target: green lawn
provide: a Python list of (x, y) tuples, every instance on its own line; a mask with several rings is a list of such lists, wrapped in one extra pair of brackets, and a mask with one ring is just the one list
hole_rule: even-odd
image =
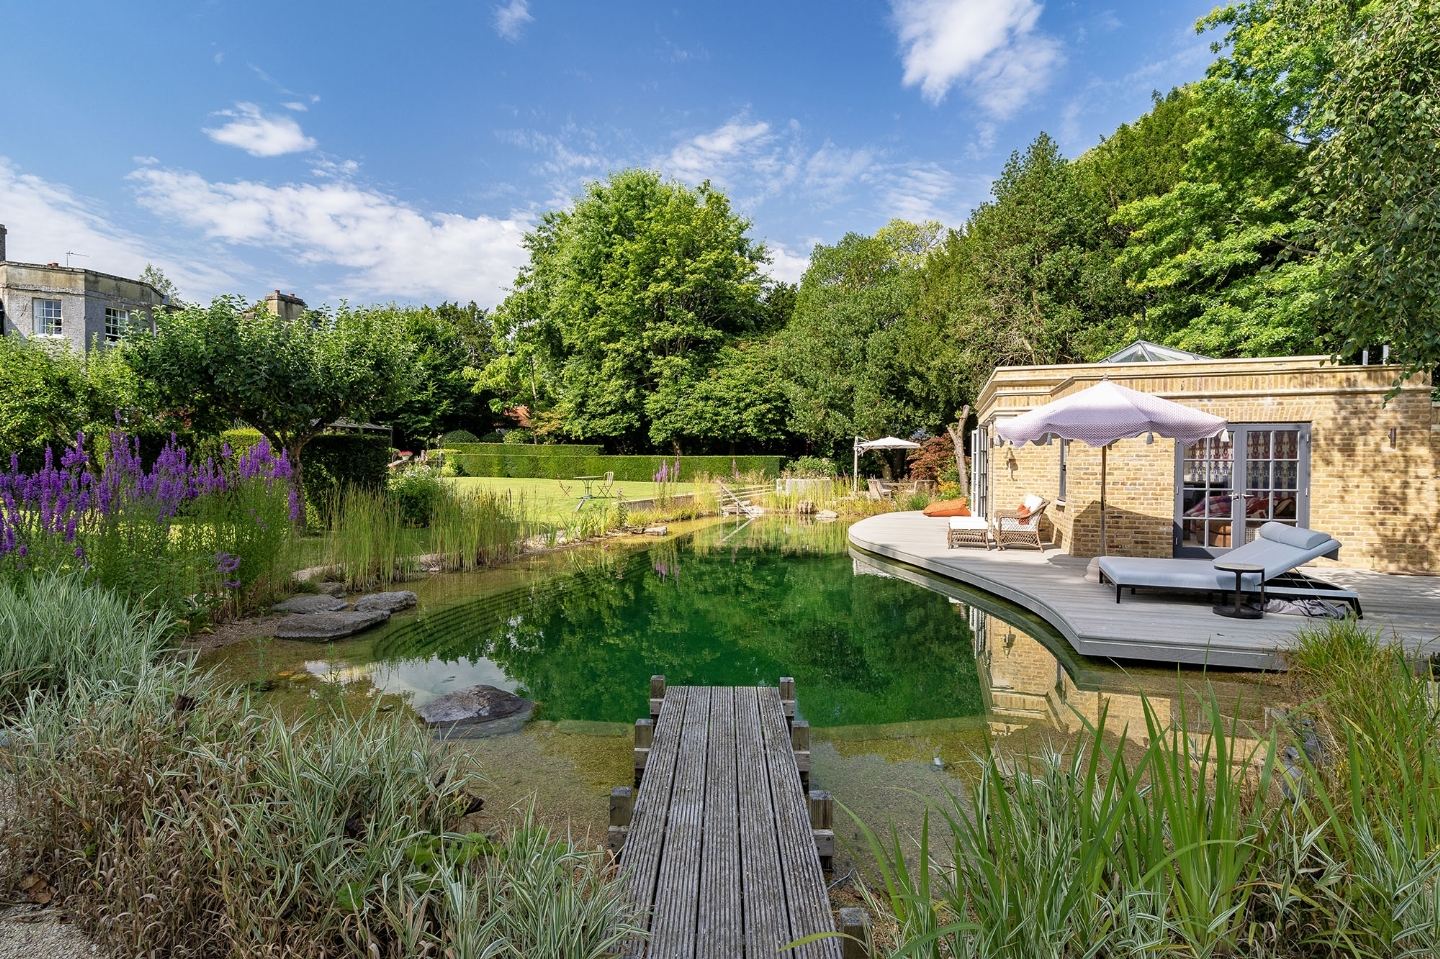
[[(460, 491), (473, 491), (510, 492), (517, 500), (522, 496), (531, 515), (538, 520), (560, 523), (573, 519), (575, 508), (583, 491), (583, 483), (575, 480), (563, 480), (572, 492), (568, 497), (562, 490), (559, 481), (552, 479), (527, 479), (484, 477), (465, 477), (452, 480)], [(652, 498), (658, 491), (661, 485), (651, 482), (624, 482), (615, 484), (611, 500), (590, 501), (595, 505), (616, 502), (613, 493), (622, 493), (626, 500)], [(693, 492), (693, 484), (668, 484), (671, 494)], [(600, 484), (597, 480), (593, 487), (597, 491)]]

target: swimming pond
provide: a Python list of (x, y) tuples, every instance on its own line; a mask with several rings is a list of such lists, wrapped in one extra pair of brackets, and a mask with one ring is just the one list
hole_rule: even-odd
[(1235, 715), (1258, 728), (1283, 691), (1270, 676), (1119, 667), (1078, 657), (1042, 621), (1002, 600), (850, 548), (844, 522), (819, 523), (770, 516), (753, 522), (710, 521), (677, 528), (663, 540), (633, 537), (528, 558), (482, 573), (434, 575), (406, 584), (420, 596), (419, 606), (372, 633), (326, 646), (257, 637), (209, 654), (209, 663), (283, 709), (337, 700), (409, 709), (477, 682), (503, 687), (538, 703), (530, 721), (500, 723), (486, 735), (456, 742), (485, 767), (497, 805), (533, 801), (543, 814), (603, 834), (607, 791), (629, 779), (631, 724), (648, 712), (649, 677), (663, 673), (670, 684), (774, 685), (781, 676), (795, 676), (799, 712), (812, 726), (812, 782), (874, 824), (918, 825), (926, 800), (964, 787), (969, 759), (995, 746), (1022, 751), (1074, 734), (1101, 714), (1143, 729), (1139, 692), (1168, 720), (1189, 692), (1216, 689)]

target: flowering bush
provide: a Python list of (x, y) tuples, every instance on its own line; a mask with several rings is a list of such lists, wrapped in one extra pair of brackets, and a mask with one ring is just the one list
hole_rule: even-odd
[(224, 444), (219, 461), (190, 462), (187, 451), (172, 438), (148, 469), (143, 466), (137, 439), (115, 431), (96, 471), (81, 433), (55, 464), (53, 451), (47, 448), (43, 467), (32, 473), (21, 472), (18, 458), (12, 455), (9, 470), (0, 474), (0, 577), (23, 578), (39, 572), (81, 570), (100, 583), (148, 605), (168, 607), (183, 623), (235, 599), (235, 591), (250, 590), (272, 575), (300, 506), (290, 483), (291, 466), (283, 450), (277, 457), (265, 439), (238, 454)]

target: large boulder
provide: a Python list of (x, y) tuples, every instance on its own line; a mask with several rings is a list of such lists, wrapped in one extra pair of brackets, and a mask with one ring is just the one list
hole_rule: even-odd
[(275, 635), (280, 639), (315, 641), (326, 641), (344, 638), (385, 622), (389, 619), (389, 612), (382, 610), (353, 612), (324, 612), (289, 616), (281, 624)]
[(344, 609), (349, 605), (342, 599), (328, 595), (303, 594), (294, 596), (272, 606), (272, 611), (289, 614), (307, 614), (332, 612)]
[(527, 712), (534, 707), (534, 703), (500, 688), (488, 685), (476, 685), (450, 693), (415, 710), (428, 725), (451, 727), (486, 723)]
[(413, 607), (418, 603), (418, 597), (413, 591), (402, 590), (398, 591), (377, 593), (364, 596), (356, 600), (353, 608), (358, 612), (364, 612), (380, 610), (390, 613)]

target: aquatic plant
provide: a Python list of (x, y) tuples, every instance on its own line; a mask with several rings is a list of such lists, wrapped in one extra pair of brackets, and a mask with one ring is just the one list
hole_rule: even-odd
[(860, 824), (879, 868), (871, 903), (894, 914), (899, 928), (896, 955), (1000, 957), (1121, 955), (1254, 956), (1431, 956), (1440, 952), (1440, 718), (1430, 668), (1351, 620), (1303, 628), (1291, 654), (1296, 683), (1309, 699), (1263, 738), (1225, 718), (1212, 694), (1198, 715), (1186, 715), (1184, 690), (1173, 725), (1143, 696), (1145, 729), (1112, 734), (1102, 713), (1069, 754), (1052, 749), (1031, 760), (982, 756), (974, 789), (936, 808), (950, 835), (949, 856), (931, 855), (928, 817), (920, 838), (921, 862), (912, 869), (898, 834), (885, 841)]

